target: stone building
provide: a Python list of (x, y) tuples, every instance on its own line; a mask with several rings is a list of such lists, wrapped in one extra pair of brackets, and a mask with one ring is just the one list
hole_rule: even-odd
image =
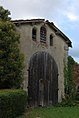
[(66, 64), (67, 60), (68, 53), (69, 47), (73, 46), (72, 45), (71, 42), (67, 36), (63, 33), (55, 26), (53, 22), (45, 21), (45, 19), (32, 19), (30, 20), (14, 20), (13, 22), (15, 23), (17, 30), (20, 34), (21, 37), (20, 38), (21, 43), (20, 47), (23, 54), (24, 52), (25, 60), (25, 69), (24, 78), (25, 76), (24, 85), (24, 89), (29, 92), (28, 93), (29, 101), (29, 105), (33, 106), (37, 106), (42, 105), (40, 106), (54, 105), (59, 102), (61, 102), (63, 97), (64, 97), (64, 65)]

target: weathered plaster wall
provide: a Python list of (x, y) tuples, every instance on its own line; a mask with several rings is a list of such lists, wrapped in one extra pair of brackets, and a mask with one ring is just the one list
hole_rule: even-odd
[[(52, 56), (55, 60), (56, 63), (58, 67), (58, 75), (59, 73), (58, 78), (58, 102), (61, 102), (62, 98), (63, 96), (64, 98), (64, 65), (65, 61), (67, 61), (68, 46), (62, 38), (63, 37), (61, 37), (54, 32), (53, 29), (51, 29), (48, 25), (43, 23), (33, 24), (27, 23), (29, 24), (22, 24), (17, 27), (17, 31), (20, 32), (21, 49), (22, 53), (24, 53), (25, 59), (25, 75), (24, 73), (25, 79), (24, 84), (24, 88), (27, 92), (28, 88), (28, 70), (27, 72), (28, 68), (30, 59), (35, 52), (41, 51), (45, 51), (52, 55)], [(41, 43), (40, 42), (40, 27), (43, 25), (45, 25), (47, 33), (46, 38), (47, 36), (46, 43), (47, 44)], [(36, 42), (32, 40), (32, 29), (34, 26), (37, 30), (37, 40)], [(52, 33), (54, 37), (53, 40), (53, 46), (50, 46), (49, 37), (51, 33)]]

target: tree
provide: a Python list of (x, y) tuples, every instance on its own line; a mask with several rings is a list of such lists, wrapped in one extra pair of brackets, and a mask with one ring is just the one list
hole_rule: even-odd
[(11, 19), (8, 15), (10, 15), (10, 13), (7, 9), (6, 11), (1, 5), (0, 7), (0, 20), (4, 21), (8, 20), (12, 20)]
[(20, 35), (16, 32), (16, 28), (15, 25), (11, 22), (10, 17), (7, 16), (11, 14), (10, 13), (7, 9), (6, 11), (3, 7), (0, 7), (0, 89), (9, 88), (19, 88), (23, 80), (23, 66), (24, 68), (23, 63), (24, 59), (23, 58), (23, 54), (20, 53), (20, 47), (19, 49), (20, 41), (19, 42)]

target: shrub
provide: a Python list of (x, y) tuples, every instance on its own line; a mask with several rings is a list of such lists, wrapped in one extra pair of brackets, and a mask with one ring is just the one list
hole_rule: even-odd
[(27, 96), (25, 91), (24, 90), (20, 90), (19, 89), (15, 90), (0, 90), (0, 118), (17, 118), (15, 117), (23, 113), (25, 109), (27, 101)]

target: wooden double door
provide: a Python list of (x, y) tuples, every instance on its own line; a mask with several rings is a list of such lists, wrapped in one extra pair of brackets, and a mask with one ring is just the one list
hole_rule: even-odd
[(28, 74), (29, 78), (28, 79), (28, 101), (30, 106), (44, 106), (55, 105), (58, 101), (58, 69), (54, 59), (53, 58), (49, 53), (45, 52), (38, 52), (36, 53), (31, 57), (29, 65)]

